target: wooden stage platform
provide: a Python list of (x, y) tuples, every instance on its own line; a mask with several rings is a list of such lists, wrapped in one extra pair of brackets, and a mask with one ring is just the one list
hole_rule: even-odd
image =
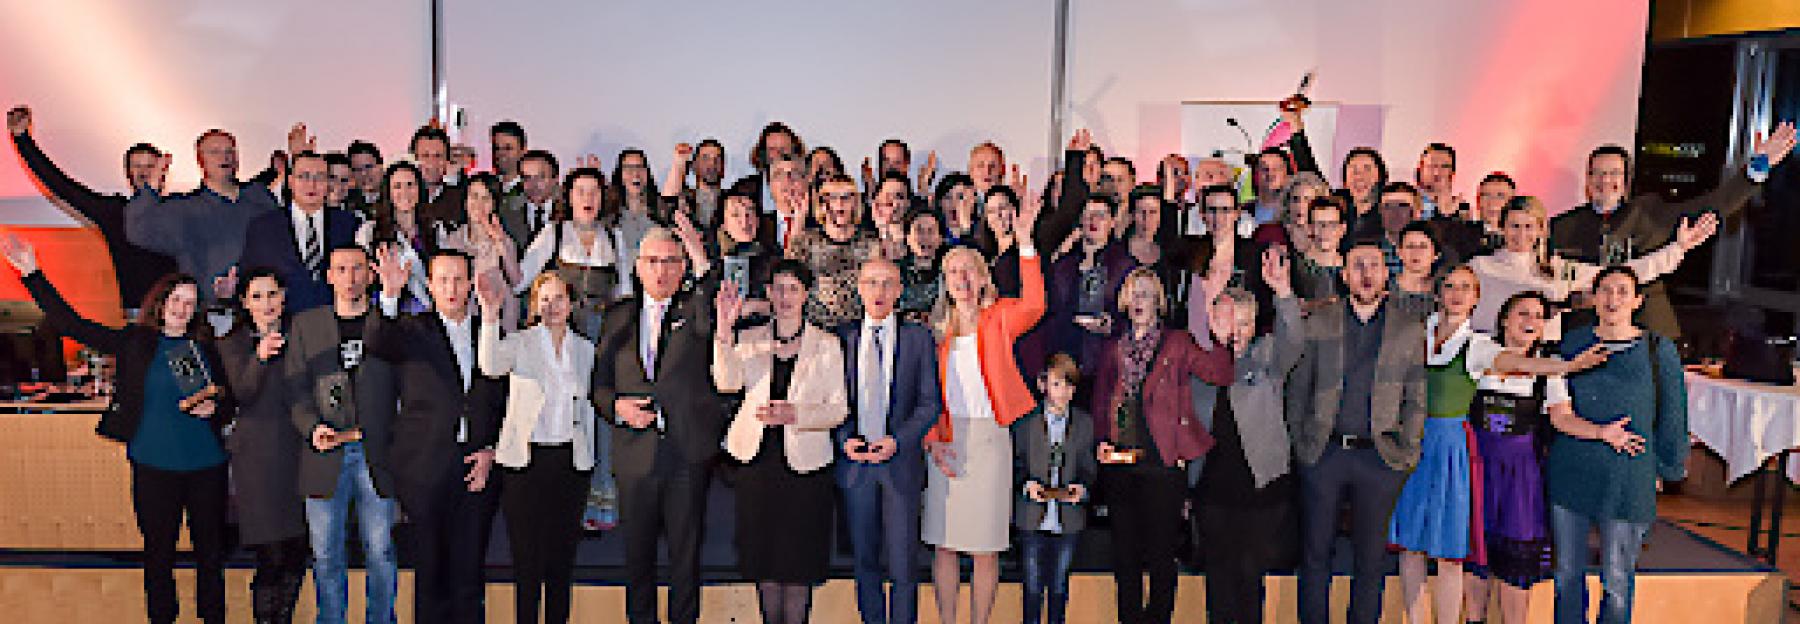
[[(0, 566), (0, 620), (17, 624), (64, 624), (142, 621), (143, 607), (139, 571), (130, 567)], [(1671, 623), (1764, 624), (1783, 621), (1785, 579), (1773, 570), (1733, 572), (1641, 572), (1637, 590), (1636, 621), (1643, 624)], [(740, 624), (757, 622), (754, 588), (743, 583), (714, 583), (704, 589), (702, 622), (709, 624)], [(1069, 623), (1098, 624), (1113, 621), (1113, 585), (1109, 576), (1084, 572), (1073, 577)], [(619, 585), (594, 583), (577, 586), (572, 621), (600, 623), (623, 622), (624, 589)], [(827, 583), (815, 595), (814, 623), (844, 623), (856, 621), (852, 582), (841, 578)], [(1204, 622), (1204, 593), (1202, 576), (1182, 576), (1175, 622)], [(1281, 575), (1270, 578), (1269, 622), (1294, 622), (1295, 584), (1292, 576)], [(227, 576), (231, 622), (249, 621), (249, 569), (232, 568)], [(488, 621), (497, 624), (512, 622), (510, 584), (495, 582), (488, 586)], [(1018, 622), (1018, 584), (1004, 583), (993, 622)], [(1532, 622), (1550, 622), (1552, 589), (1547, 581), (1534, 589)], [(1399, 581), (1390, 576), (1383, 622), (1401, 623)], [(182, 570), (177, 573), (186, 623), (192, 620), (192, 570)], [(362, 622), (361, 571), (352, 571), (351, 622)], [(411, 573), (401, 572), (399, 620), (409, 623)], [(920, 588), (921, 624), (937, 623), (931, 589)], [(312, 591), (309, 583), (300, 600), (299, 622), (313, 621)], [(1347, 599), (1348, 578), (1338, 577), (1333, 597), (1340, 610)], [(1590, 576), (1591, 598), (1598, 600), (1598, 578)]]

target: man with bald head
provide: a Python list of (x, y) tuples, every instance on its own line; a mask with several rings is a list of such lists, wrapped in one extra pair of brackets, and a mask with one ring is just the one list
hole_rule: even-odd
[[(910, 624), (916, 620), (917, 586), (914, 557), (920, 540), (919, 513), (924, 480), (922, 440), (942, 409), (934, 338), (928, 328), (900, 320), (894, 309), (902, 289), (900, 269), (891, 261), (875, 258), (862, 264), (855, 284), (862, 303), (863, 318), (841, 327), (852, 416), (832, 432), (840, 454), (835, 474), (845, 505), (846, 523), (852, 546), (858, 607), (865, 624)], [(883, 578), (892, 583), (891, 592), (884, 591)]]
[(712, 367), (714, 315), (713, 298), (718, 279), (701, 280), (706, 286), (691, 292), (680, 289), (687, 272), (687, 257), (674, 232), (654, 226), (645, 233), (634, 261), (639, 293), (608, 308), (600, 331), (592, 382), (592, 398), (602, 417), (614, 427), (612, 438), (613, 470), (619, 492), (620, 525), (626, 548), (626, 617), (633, 624), (657, 623), (657, 540), (666, 540), (671, 575), (666, 621), (676, 624), (695, 624), (700, 612), (699, 556), (710, 467), (720, 453), (727, 415), (724, 399), (713, 390)]

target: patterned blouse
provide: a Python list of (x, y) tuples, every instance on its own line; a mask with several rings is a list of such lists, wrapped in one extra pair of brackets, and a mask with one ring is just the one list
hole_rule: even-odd
[(789, 248), (788, 256), (806, 264), (814, 272), (815, 283), (805, 307), (805, 317), (807, 321), (821, 327), (834, 327), (861, 318), (862, 312), (859, 296), (856, 290), (856, 277), (862, 262), (880, 256), (880, 240), (867, 232), (859, 232), (846, 241), (834, 240), (819, 230), (810, 229), (799, 233)]

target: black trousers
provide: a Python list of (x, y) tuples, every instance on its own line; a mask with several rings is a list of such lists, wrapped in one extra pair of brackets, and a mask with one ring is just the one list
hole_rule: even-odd
[(413, 565), (415, 573), (413, 622), (480, 624), (485, 620), (483, 566), (498, 502), (499, 482), (491, 476), (483, 492), (469, 492), (463, 479), (464, 471), (454, 471), (443, 474), (430, 485), (402, 487), (401, 498), (402, 508), (411, 524)]
[(534, 445), (530, 449), (529, 463), (524, 469), (505, 469), (501, 505), (506, 517), (507, 532), (514, 560), (516, 621), (525, 624), (539, 621), (540, 595), (543, 609), (542, 621), (553, 624), (566, 623), (569, 619), (574, 564), (581, 535), (580, 525), (592, 471), (577, 471), (573, 466), (573, 450), (571, 444), (551, 445)]
[(1345, 449), (1328, 447), (1316, 464), (1298, 468), (1301, 481), (1301, 563), (1298, 569), (1298, 613), (1302, 624), (1324, 624), (1329, 621), (1329, 595), (1332, 573), (1330, 568), (1332, 545), (1336, 537), (1340, 507), (1350, 505), (1353, 570), (1348, 622), (1352, 624), (1375, 624), (1380, 618), (1388, 565), (1387, 529), (1392, 510), (1408, 475), (1388, 466), (1375, 449)]
[(256, 621), (283, 624), (291, 622), (300, 590), (306, 576), (309, 562), (310, 546), (306, 535), (252, 546), (256, 560), (256, 568), (251, 582), (253, 614)]
[[(1176, 550), (1179, 544), (1181, 511), (1187, 492), (1185, 472), (1161, 465), (1138, 464), (1126, 466), (1111, 465), (1101, 468), (1101, 478), (1110, 507), (1113, 563), (1120, 624), (1167, 624), (1172, 619), (1177, 581)], [(1144, 576), (1149, 573), (1149, 596), (1144, 594)]]
[(626, 543), (627, 619), (631, 624), (657, 624), (657, 543), (659, 537), (666, 541), (670, 568), (670, 587), (667, 613), (670, 624), (695, 624), (700, 611), (699, 558), (711, 464), (689, 464), (681, 458), (681, 451), (666, 441), (659, 441), (655, 465), (647, 474), (621, 475), (617, 478), (620, 497), (620, 530)]
[(227, 470), (224, 465), (199, 471), (177, 472), (157, 469), (134, 462), (132, 466), (132, 497), (137, 523), (144, 542), (143, 582), (149, 623), (156, 624), (174, 623), (180, 613), (173, 571), (180, 529), (185, 515), (195, 556), (197, 613), (208, 624), (225, 622), (226, 613), (223, 571), (227, 491)]
[(1259, 624), (1264, 621), (1265, 579), (1267, 572), (1281, 556), (1276, 553), (1289, 550), (1280, 545), (1295, 539), (1294, 511), (1291, 504), (1248, 506), (1208, 503), (1202, 500), (1193, 511), (1198, 514), (1206, 549), (1204, 569), (1208, 621), (1226, 624)]

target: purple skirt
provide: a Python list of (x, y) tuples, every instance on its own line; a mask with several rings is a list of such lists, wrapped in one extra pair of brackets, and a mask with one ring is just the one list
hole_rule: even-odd
[(1482, 493), (1488, 561), (1477, 573), (1496, 578), (1518, 587), (1527, 588), (1549, 577), (1552, 569), (1551, 542), (1541, 466), (1533, 436), (1496, 433), (1476, 428), (1475, 436), (1483, 465), (1484, 489)]

